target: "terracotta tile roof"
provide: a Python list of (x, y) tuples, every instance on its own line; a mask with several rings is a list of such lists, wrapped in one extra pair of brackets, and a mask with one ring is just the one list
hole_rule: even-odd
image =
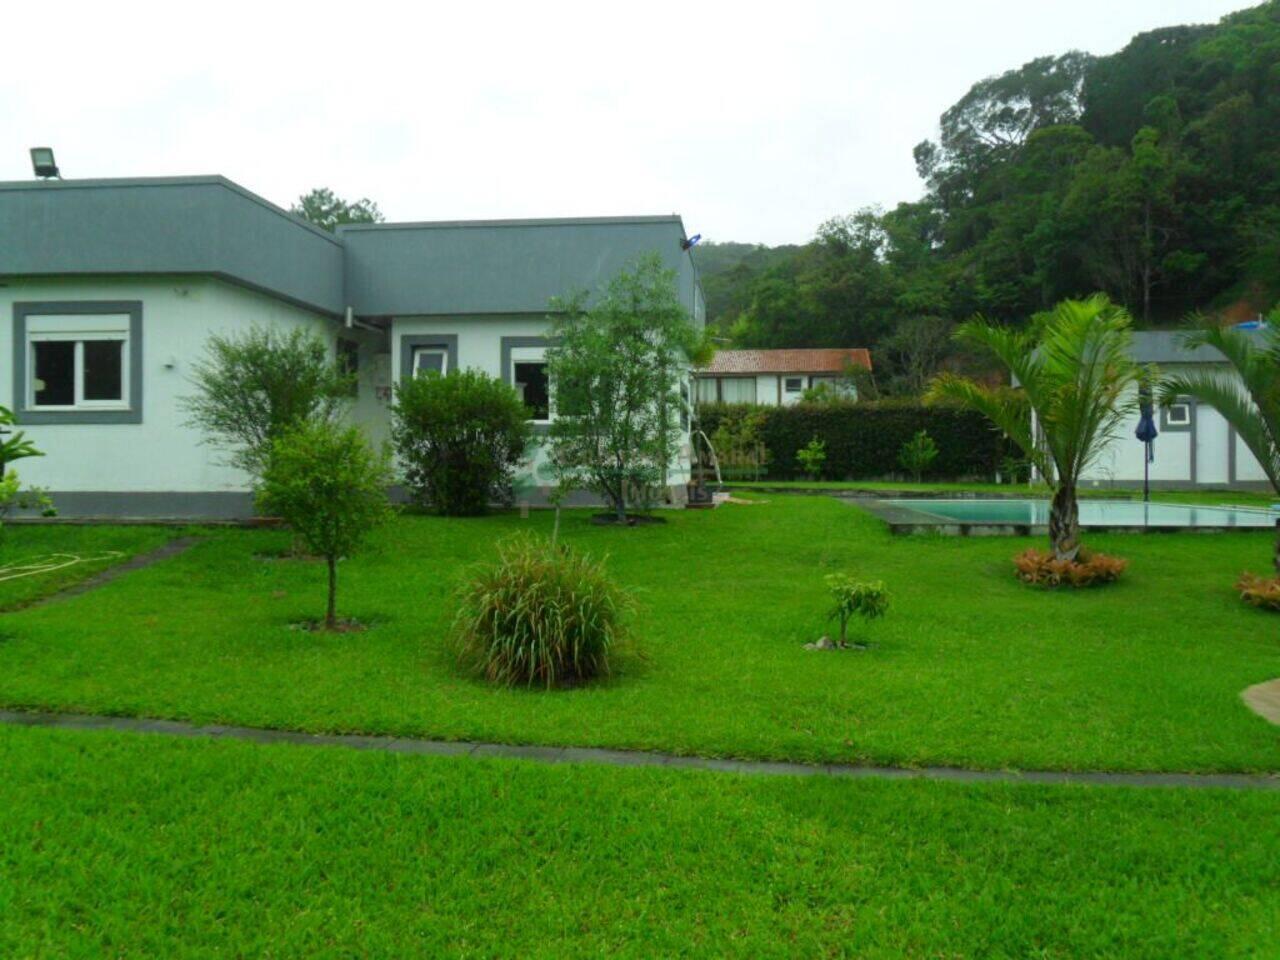
[(784, 373), (807, 374), (841, 373), (849, 363), (869, 370), (873, 367), (869, 351), (863, 347), (840, 349), (721, 350), (717, 351), (709, 365), (697, 372), (704, 374), (719, 375), (763, 373)]

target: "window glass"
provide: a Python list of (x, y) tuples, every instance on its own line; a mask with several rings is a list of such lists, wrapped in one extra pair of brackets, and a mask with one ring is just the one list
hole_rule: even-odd
[(1169, 407), (1167, 419), (1167, 423), (1171, 425), (1190, 425), (1190, 405), (1183, 403), (1175, 403)]
[(359, 345), (356, 341), (339, 337), (336, 343), (336, 357), (339, 370), (342, 374), (352, 378), (349, 392), (351, 396), (358, 396), (359, 352)]
[(790, 377), (785, 379), (785, 390), (789, 393), (796, 393), (803, 391), (803, 379), (799, 377)]
[(513, 376), (515, 389), (531, 412), (531, 420), (549, 420), (549, 394), (546, 361), (518, 361), (513, 364)]
[(431, 373), (445, 374), (447, 370), (446, 355), (445, 351), (435, 348), (420, 348), (415, 351), (415, 359), (414, 366), (415, 376)]
[(83, 400), (88, 401), (123, 401), (123, 356), (124, 340), (112, 340), (87, 340), (83, 342)]
[(721, 382), (722, 398), (724, 403), (733, 404), (756, 404), (756, 378), (723, 378)]
[(713, 403), (717, 402), (717, 382), (715, 378), (699, 378), (696, 382), (696, 395), (698, 403)]
[(34, 365), (33, 382), (34, 406), (72, 406), (75, 402), (74, 372), (76, 343), (70, 340), (56, 341), (40, 341), (33, 344)]

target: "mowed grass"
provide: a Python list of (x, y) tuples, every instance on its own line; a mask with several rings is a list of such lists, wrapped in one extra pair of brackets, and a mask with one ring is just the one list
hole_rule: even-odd
[[(133, 555), (151, 550), (186, 531), (144, 526), (101, 526), (9, 524), (0, 529), (0, 611), (13, 610), (67, 588), (127, 559)], [(18, 576), (28, 564), (45, 564), (58, 568), (34, 575)]]
[(1270, 793), (985, 785), (746, 777), (652, 769), (548, 766), (113, 734), (0, 728), (0, 957), (99, 957), (602, 956), (1117, 957), (1270, 956), (1280, 933), (1280, 796)]
[[(0, 650), (0, 703), (11, 706), (164, 717), (259, 726), (513, 742), (642, 748), (693, 754), (816, 761), (1115, 770), (1280, 770), (1280, 731), (1248, 711), (1238, 699), (1241, 689), (1280, 674), (1280, 617), (1242, 605), (1231, 587), (1242, 568), (1264, 569), (1272, 553), (1269, 533), (1089, 536), (1092, 546), (1130, 558), (1132, 567), (1119, 584), (1091, 591), (1046, 592), (1015, 581), (1009, 558), (1037, 539), (892, 537), (877, 519), (835, 499), (776, 496), (761, 504), (669, 513), (664, 526), (617, 530), (592, 526), (585, 512), (567, 514), (562, 535), (581, 549), (608, 556), (608, 567), (639, 601), (634, 630), (638, 654), (620, 659), (609, 682), (558, 692), (496, 689), (459, 674), (445, 645), (456, 585), (475, 561), (492, 559), (495, 541), (520, 529), (550, 530), (550, 514), (463, 519), (403, 516), (380, 533), (368, 553), (340, 565), (340, 608), (373, 626), (361, 634), (326, 635), (290, 630), (289, 623), (323, 611), (323, 566), (275, 556), (289, 545), (283, 531), (222, 530), (180, 556), (74, 599), (6, 616)], [(823, 575), (838, 569), (887, 581), (894, 603), (886, 619), (856, 630), (876, 645), (868, 652), (810, 652), (802, 647), (828, 629)]]

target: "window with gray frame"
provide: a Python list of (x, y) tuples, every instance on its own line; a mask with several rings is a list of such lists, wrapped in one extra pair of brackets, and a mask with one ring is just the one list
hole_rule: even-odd
[(141, 303), (134, 301), (65, 301), (14, 304), (14, 409), (21, 423), (141, 423), (142, 380)]

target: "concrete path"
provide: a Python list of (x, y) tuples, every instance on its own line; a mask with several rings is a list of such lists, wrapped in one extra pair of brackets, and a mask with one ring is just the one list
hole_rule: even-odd
[(1149, 788), (1208, 788), (1280, 790), (1280, 774), (1215, 774), (973, 770), (945, 767), (912, 768), (856, 765), (731, 760), (681, 756), (653, 752), (580, 747), (564, 747), (445, 741), (379, 736), (321, 734), (221, 725), (198, 725), (177, 721), (88, 715), (0, 710), (0, 724), (66, 729), (150, 733), (193, 738), (224, 738), (267, 744), (339, 747), (420, 755), (504, 758), (549, 763), (577, 763), (616, 766), (656, 766), (671, 769), (694, 769), (747, 775), (818, 776), (855, 779), (930, 780), (964, 783), (1076, 784)]
[(1280, 725), (1280, 678), (1257, 684), (1245, 689), (1241, 694), (1241, 698), (1249, 708), (1273, 724)]

